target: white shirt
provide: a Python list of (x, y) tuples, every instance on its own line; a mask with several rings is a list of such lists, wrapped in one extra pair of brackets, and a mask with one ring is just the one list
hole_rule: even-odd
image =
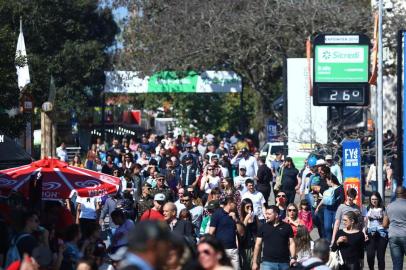
[(255, 190), (253, 193), (252, 193), (248, 191), (244, 193), (241, 199), (242, 200), (247, 198), (251, 200), (253, 204), (253, 209), (254, 213), (258, 218), (259, 219), (265, 219), (263, 211), (263, 206), (265, 203), (266, 202), (261, 192)]
[(57, 148), (56, 149), (56, 154), (60, 159), (62, 161), (67, 162), (68, 160), (68, 155), (66, 149), (61, 148), (63, 147), (59, 147)]
[(251, 177), (246, 176), (242, 176), (238, 175), (239, 176), (234, 177), (234, 184), (235, 188), (241, 190), (241, 193), (244, 194), (247, 190), (246, 186), (245, 185), (245, 181)]
[(177, 217), (178, 219), (181, 210), (186, 208), (184, 204), (180, 202), (180, 199), (179, 199), (173, 204), (175, 204), (177, 211)]
[[(209, 194), (213, 188), (219, 187), (220, 179), (220, 177), (216, 176), (215, 177), (209, 176), (206, 178), (203, 178), (203, 180), (206, 180), (201, 183), (202, 190), (203, 189), (206, 191), (204, 192)], [(207, 183), (207, 179), (208, 177), (209, 181)]]
[(80, 213), (79, 218), (91, 219), (95, 219), (97, 218), (96, 207), (98, 200), (98, 199), (94, 197), (88, 198), (77, 197), (77, 198), (76, 202), (81, 204), (80, 209)]
[(247, 160), (243, 157), (238, 157), (238, 155), (231, 160), (231, 163), (236, 165), (238, 159), (238, 167), (244, 167), (245, 165), (246, 171), (246, 175), (251, 178), (255, 176), (256, 176), (258, 168), (257, 160), (252, 156), (248, 156)]

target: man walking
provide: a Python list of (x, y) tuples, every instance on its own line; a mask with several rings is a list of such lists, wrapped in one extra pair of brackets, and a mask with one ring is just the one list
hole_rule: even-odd
[(393, 265), (393, 270), (399, 270), (403, 269), (403, 265), (404, 257), (406, 254), (406, 189), (402, 186), (398, 186), (396, 189), (396, 200), (388, 205), (387, 209), (387, 213), (389, 221), (389, 243)]
[(265, 208), (267, 204), (266, 200), (264, 198), (263, 194), (255, 189), (254, 182), (252, 179), (247, 179), (245, 183), (247, 190), (247, 192), (243, 194), (243, 195), (241, 199), (243, 200), (247, 198), (251, 200), (253, 204), (253, 209), (254, 213), (257, 217), (260, 223), (265, 223), (265, 218), (264, 214), (265, 212)]
[(272, 173), (271, 169), (268, 168), (265, 163), (266, 158), (264, 157), (259, 157), (259, 165), (257, 174), (256, 178), (257, 180), (257, 190), (263, 194), (266, 204), (268, 204), (268, 202), (271, 190)]
[(237, 216), (236, 204), (233, 197), (227, 197), (223, 208), (220, 208), (214, 212), (211, 218), (209, 230), (209, 234), (214, 235), (223, 245), (225, 249), (227, 254), (230, 258), (234, 269), (239, 269), (239, 252), (236, 243), (237, 232), (240, 236), (244, 236), (244, 228)]
[[(294, 239), (293, 231), (290, 225), (284, 222), (279, 220), (279, 207), (272, 205), (266, 211), (266, 223), (259, 228), (254, 250), (252, 270), (262, 269), (263, 270), (285, 270), (290, 268), (288, 267), (296, 262), (296, 249)], [(258, 263), (258, 257), (261, 253), (261, 248), (263, 244), (262, 262), (260, 269)]]
[(183, 237), (186, 237), (191, 240), (193, 239), (193, 226), (191, 222), (187, 220), (181, 220), (177, 219), (177, 209), (175, 204), (171, 202), (168, 202), (164, 205), (163, 209), (163, 213), (165, 221), (167, 222), (169, 227), (171, 231), (176, 233)]

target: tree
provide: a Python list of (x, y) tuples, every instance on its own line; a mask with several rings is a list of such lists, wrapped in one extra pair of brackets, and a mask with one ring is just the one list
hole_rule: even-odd
[[(1, 63), (0, 69), (4, 70), (8, 84), (1, 90), (9, 95), (15, 104), (18, 99), (14, 62), (15, 49), (18, 33), (20, 16), (23, 16), (23, 28), (27, 51), (28, 62), (30, 70), (31, 82), (26, 90), (31, 93), (34, 98), (34, 104), (39, 107), (48, 97), (50, 77), (52, 73), (55, 79), (57, 112), (62, 116), (74, 109), (79, 115), (85, 113), (91, 105), (100, 104), (100, 95), (104, 85), (104, 70), (109, 70), (109, 65), (107, 49), (113, 44), (115, 35), (118, 30), (112, 16), (111, 10), (107, 8), (99, 8), (97, 0), (86, 0), (64, 1), (60, 0), (20, 1), (4, 1), (0, 2), (0, 23), (3, 27), (0, 34), (0, 39), (4, 36), (9, 39), (1, 45), (7, 46), (1, 56), (7, 58), (7, 63)], [(9, 133), (21, 131), (21, 126), (10, 125)], [(7, 109), (10, 105), (2, 104)]]
[(268, 116), (271, 112), (270, 102), (281, 92), (281, 83), (283, 62), (286, 57), (305, 57), (305, 39), (320, 32), (353, 33), (365, 33), (371, 30), (371, 16), (370, 1), (364, 0), (307, 0), (303, 1), (271, 0), (228, 0), (224, 1), (174, 0), (169, 2), (164, 0), (139, 0), (138, 5), (138, 15), (134, 15), (124, 33), (125, 49), (117, 65), (130, 69), (143, 71), (149, 74), (154, 71), (167, 69), (182, 70), (230, 69), (240, 74), (246, 84), (259, 93), (261, 97), (260, 109)]

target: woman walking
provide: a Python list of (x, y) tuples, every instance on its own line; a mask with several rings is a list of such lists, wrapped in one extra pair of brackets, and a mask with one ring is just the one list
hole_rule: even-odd
[(352, 211), (349, 211), (343, 215), (342, 220), (344, 224), (344, 229), (340, 229), (337, 233), (334, 242), (332, 246), (332, 251), (340, 251), (344, 264), (339, 267), (340, 270), (361, 270), (362, 261), (364, 257), (364, 249), (365, 237), (363, 233), (358, 228), (358, 217), (356, 213)]
[(367, 256), (367, 260), (369, 269), (374, 270), (375, 253), (377, 258), (378, 264), (378, 269), (381, 270), (385, 269), (385, 253), (388, 242), (388, 233), (385, 227), (388, 219), (384, 205), (381, 197), (378, 192), (372, 192), (367, 209), (367, 214), (365, 218), (365, 225), (364, 232), (367, 236), (366, 248)]
[(258, 226), (258, 218), (254, 215), (253, 208), (253, 202), (248, 198), (241, 200), (241, 206), (240, 210), (241, 216), (241, 220), (244, 226), (244, 236), (240, 240), (240, 250), (242, 266), (242, 269), (251, 269), (252, 265), (252, 259), (255, 242)]

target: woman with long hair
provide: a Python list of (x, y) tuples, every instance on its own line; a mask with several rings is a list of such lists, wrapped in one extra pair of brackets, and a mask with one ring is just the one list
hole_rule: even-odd
[(372, 193), (369, 199), (369, 205), (367, 208), (367, 214), (364, 221), (365, 226), (364, 229), (364, 233), (367, 237), (366, 248), (367, 256), (367, 260), (369, 269), (374, 269), (375, 253), (377, 258), (378, 264), (378, 269), (381, 270), (385, 269), (385, 253), (388, 242), (388, 233), (383, 224), (388, 224), (387, 220), (388, 218), (383, 201), (381, 195), (377, 192), (372, 192)]
[(299, 184), (298, 176), (299, 172), (296, 168), (292, 158), (288, 157), (286, 157), (282, 167), (281, 170), (281, 191), (282, 191), (286, 194), (288, 203), (293, 203), (295, 198), (296, 190), (299, 190), (298, 182)]
[(284, 218), (284, 222), (289, 223), (287, 224), (291, 225), (294, 235), (295, 236), (296, 236), (299, 224), (300, 225), (305, 225), (298, 217), (298, 207), (293, 203), (289, 203), (287, 207), (287, 214), (285, 220)]
[(337, 233), (334, 240), (332, 247), (332, 251), (336, 251), (339, 250), (343, 259), (344, 264), (339, 266), (339, 270), (361, 270), (362, 262), (364, 258), (364, 253), (365, 237), (362, 231), (358, 229), (359, 216), (353, 211), (348, 211), (343, 215), (342, 220), (344, 224), (344, 229), (340, 229)]
[(241, 204), (241, 193), (236, 190), (234, 186), (234, 183), (231, 177), (226, 177), (222, 179), (220, 187), (221, 187), (220, 201), (221, 201), (230, 196), (233, 197), (239, 211)]
[(241, 216), (241, 220), (245, 228), (244, 232), (244, 236), (240, 240), (240, 246), (239, 246), (241, 254), (242, 262), (242, 269), (251, 269), (252, 265), (252, 258), (258, 227), (258, 220), (257, 216), (253, 213), (253, 203), (250, 198), (246, 198), (241, 201), (240, 212)]
[(312, 253), (311, 246), (311, 240), (309, 232), (305, 226), (301, 225), (300, 224), (297, 228), (297, 233), (294, 239), (295, 244), (296, 248), (297, 261), (302, 261), (306, 259), (311, 257)]
[(79, 155), (77, 154), (76, 153), (73, 159), (73, 160), (70, 165), (76, 167), (84, 168), (82, 167), (84, 167), (81, 161), (81, 159)]
[(232, 265), (230, 260), (226, 254), (224, 248), (219, 240), (212, 236), (206, 234), (201, 240), (198, 245), (197, 249), (198, 253), (198, 260), (202, 268), (206, 270), (233, 270)]
[(315, 215), (320, 211), (322, 206), (323, 215), (322, 213), (323, 221), (325, 238), (330, 241), (332, 237), (336, 213), (338, 208), (340, 204), (344, 202), (344, 189), (335, 176), (331, 174), (329, 167), (325, 167), (325, 172), (326, 170), (325, 177), (326, 181), (329, 188), (323, 192), (323, 199), (319, 203), (315, 210)]

